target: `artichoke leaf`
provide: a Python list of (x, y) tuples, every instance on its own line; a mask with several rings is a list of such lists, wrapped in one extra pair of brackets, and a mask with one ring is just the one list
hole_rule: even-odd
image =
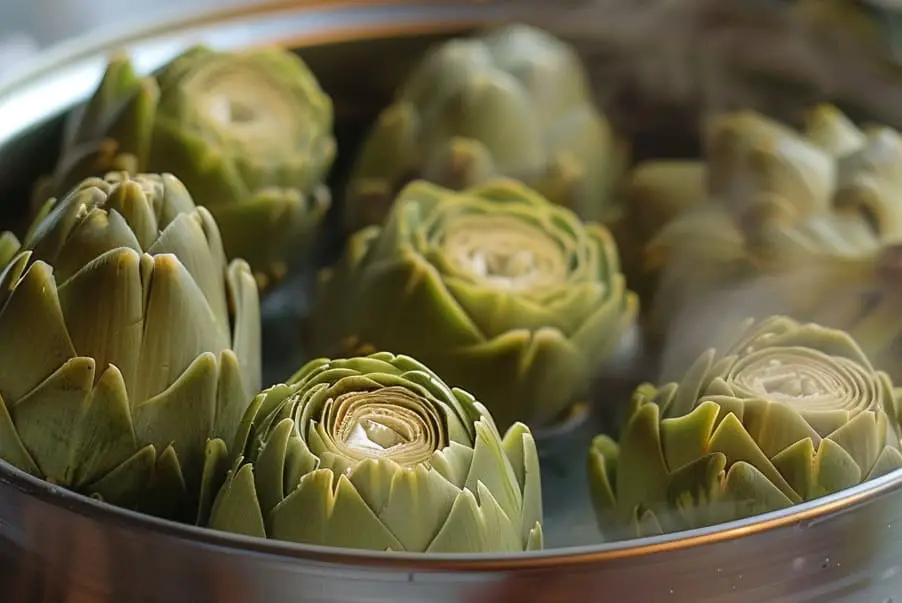
[(616, 441), (605, 435), (597, 435), (592, 441), (589, 450), (587, 470), (588, 474), (590, 494), (598, 520), (600, 526), (616, 525), (618, 521), (616, 514), (618, 510), (617, 498), (615, 493), (619, 460), (619, 446)]
[(525, 424), (516, 423), (507, 430), (502, 440), (502, 447), (517, 478), (522, 498), (523, 533), (527, 540), (534, 537), (536, 526), (540, 524), (543, 516), (543, 506), (539, 480), (533, 477), (539, 475), (539, 460), (534, 439)]
[(805, 118), (805, 133), (808, 139), (837, 157), (845, 156), (862, 148), (866, 142), (866, 135), (849, 118), (832, 105), (826, 104), (821, 104), (814, 107), (807, 112)]
[(194, 517), (199, 501), (195, 498), (200, 489), (196, 479), (189, 484), (182, 469), (180, 458), (172, 445), (168, 445), (158, 453), (151, 478), (146, 485), (146, 491), (136, 505), (138, 512), (161, 517), (182, 517), (187, 520)]
[(17, 433), (15, 424), (10, 414), (5, 401), (0, 398), (0, 458), (23, 471), (36, 476), (42, 475), (39, 468)]
[(479, 485), (488, 489), (503, 512), (509, 517), (518, 517), (521, 513), (523, 504), (521, 488), (511, 465), (506, 459), (497, 432), (491, 433), (485, 433), (495, 431), (480, 420), (475, 423), (476, 433), (472, 463), (464, 488), (475, 492), (479, 492)]
[[(275, 507), (269, 515), (270, 530), (283, 540), (315, 544), (384, 550), (388, 548), (399, 551), (404, 550), (401, 544), (365, 503), (347, 477), (343, 475), (337, 476), (327, 469), (320, 469), (303, 476), (296, 489)], [(297, 517), (303, 517), (303, 521), (298, 521)]]
[(152, 483), (157, 461), (157, 454), (155, 449), (151, 444), (141, 448), (109, 472), (96, 481), (85, 486), (83, 490), (100, 499), (109, 503), (129, 508), (134, 508), (143, 504), (146, 499), (147, 494), (152, 489), (147, 485)]
[(228, 266), (226, 280), (227, 306), (233, 309), (231, 346), (243, 376), (245, 399), (252, 399), (253, 395), (260, 389), (262, 380), (259, 352), (262, 340), (262, 334), (260, 320), (260, 300), (256, 290), (256, 284), (250, 266), (241, 260), (234, 260)]
[(219, 438), (212, 438), (207, 441), (205, 452), (204, 463), (199, 494), (198, 511), (195, 520), (196, 525), (208, 525), (217, 494), (223, 486), (228, 476), (229, 466), (229, 448), (225, 441)]
[(229, 476), (216, 498), (210, 514), (208, 525), (212, 529), (255, 537), (266, 538), (266, 530), (263, 515), (255, 489), (254, 468), (249, 464), (244, 464), (234, 470), (234, 475)]
[(656, 404), (643, 404), (629, 419), (623, 430), (619, 443), (620, 451), (616, 474), (617, 481), (616, 485), (617, 503), (621, 511), (627, 511), (639, 507), (644, 501), (665, 499), (666, 494), (668, 469), (660, 445), (660, 434), (657, 429), (660, 414)]
[(474, 454), (474, 450), (453, 440), (445, 449), (436, 452), (431, 460), (431, 463), (436, 472), (460, 489), (463, 488), (467, 478)]
[(239, 425), (243, 416), (243, 411), (247, 406), (248, 402), (254, 395), (247, 390), (249, 386), (244, 376), (248, 374), (240, 365), (238, 359), (232, 350), (224, 350), (218, 358), (218, 377), (212, 430), (213, 438), (229, 442), (233, 442)]
[(294, 421), (289, 418), (284, 418), (273, 427), (258, 454), (254, 475), (255, 487), (263, 515), (268, 516), (293, 488), (294, 484), (286, 484), (284, 479), (286, 458), (291, 434), (295, 427)]
[(489, 490), (480, 482), (475, 493), (468, 489), (462, 490), (456, 499), (446, 520), (440, 531), (432, 541), (426, 552), (441, 551), (451, 553), (461, 553), (473, 550), (496, 550), (500, 552), (515, 552), (522, 549), (519, 539), (519, 526), (515, 526), (501, 508)]
[[(394, 461), (388, 460), (374, 461), (370, 460), (360, 464), (351, 474), (349, 478), (368, 505), (384, 524), (389, 527), (406, 551), (426, 551), (443, 526), (459, 493), (459, 489), (439, 474), (420, 466), (408, 471), (386, 466)], [(370, 499), (371, 491), (369, 485), (384, 479), (388, 480), (388, 490), (382, 489), (381, 501), (376, 498)], [(417, 513), (411, 514), (409, 509), (417, 509)]]
[(152, 443), (159, 451), (171, 446), (179, 461), (188, 484), (192, 487), (199, 483), (202, 472), (206, 442), (213, 429), (218, 373), (216, 357), (208, 352), (198, 356), (170, 387), (136, 406), (133, 412), (136, 433), (140, 441)]
[[(228, 335), (218, 328), (215, 316), (197, 283), (192, 279), (184, 266), (174, 255), (162, 254), (147, 259), (147, 287), (144, 314), (143, 336), (140, 347), (141, 369), (136, 376), (134, 397), (146, 399), (160, 393), (160, 384), (173, 383), (204, 350), (228, 349), (229, 345)], [(169, 360), (164, 364), (158, 361), (162, 358)]]
[(139, 449), (124, 380), (120, 371), (113, 365), (109, 365), (96, 382), (89, 398), (86, 402), (80, 421), (75, 425), (71, 459), (73, 470), (71, 485), (80, 488), (95, 482), (111, 472)]
[(224, 257), (216, 257), (209, 249), (221, 249), (221, 242), (217, 241), (211, 246), (207, 233), (215, 232), (218, 239), (218, 230), (210, 225), (212, 218), (205, 208), (199, 208), (195, 215), (179, 214), (163, 231), (147, 251), (150, 255), (172, 254), (179, 258), (186, 271), (197, 284), (203, 296), (207, 301), (214, 316), (219, 330), (224, 333), (228, 333), (229, 323), (226, 298), (220, 294), (224, 290), (226, 274), (221, 268), (226, 264)]
[(19, 437), (47, 480), (59, 484), (71, 484), (76, 476), (72, 474), (73, 468), (73, 443), (67, 436), (73, 428), (81, 423), (90, 400), (95, 366), (93, 359), (77, 357), (69, 360), (43, 382), (17, 401), (9, 409)]
[(0, 313), (0, 333), (5, 334), (0, 339), (0, 392), (8, 404), (14, 404), (66, 362), (76, 356), (75, 348), (67, 330), (51, 267), (44, 262), (36, 262), (25, 268), (31, 256), (30, 252), (23, 252), (12, 261), (2, 274), (2, 285), (7, 297)]
[(888, 474), (902, 467), (902, 452), (895, 448), (891, 447), (887, 447), (882, 450), (880, 455), (874, 465), (870, 470), (865, 478), (867, 480), (875, 479)]
[[(69, 335), (79, 354), (94, 358), (99, 366), (114, 365), (122, 374), (130, 399), (141, 395), (135, 380), (139, 372), (147, 369), (141, 366), (140, 348), (144, 330), (145, 292), (142, 272), (146, 269), (146, 259), (132, 249), (121, 248), (111, 250), (90, 261), (67, 281), (58, 287), (59, 300)], [(85, 320), (85, 316), (104, 316), (104, 321)]]

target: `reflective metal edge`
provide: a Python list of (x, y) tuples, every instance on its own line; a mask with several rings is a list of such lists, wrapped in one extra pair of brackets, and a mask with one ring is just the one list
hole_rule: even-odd
[[(169, 603), (219, 601), (255, 603), (367, 601), (596, 601), (756, 603), (891, 603), (902, 595), (902, 473), (896, 473), (819, 501), (749, 520), (681, 534), (585, 548), (558, 549), (519, 555), (452, 556), (388, 554), (340, 550), (250, 539), (162, 521), (105, 505), (35, 480), (0, 461), (0, 601), (59, 601)], [(379, 38), (456, 29), (501, 20), (526, 20), (540, 23), (553, 16), (553, 6), (524, 6), (515, 2), (337, 1), (287, 2), (201, 14), (147, 26), (133, 33), (74, 41), (47, 53), (29, 69), (0, 86), (0, 146), (7, 143), (87, 96), (100, 78), (108, 54), (114, 49), (127, 49), (141, 70), (154, 68), (191, 43), (202, 42), (224, 49), (275, 43), (306, 47), (338, 40)]]

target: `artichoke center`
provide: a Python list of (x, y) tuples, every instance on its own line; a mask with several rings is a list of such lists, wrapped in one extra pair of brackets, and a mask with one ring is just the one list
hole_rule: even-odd
[(393, 447), (411, 443), (413, 436), (410, 426), (395, 420), (393, 416), (376, 414), (370, 416), (358, 417), (345, 437), (345, 444), (359, 450), (371, 450), (379, 452), (389, 450)]
[(386, 387), (375, 391), (346, 393), (333, 400), (337, 412), (334, 433), (336, 444), (346, 456), (359, 460), (370, 458), (389, 458), (402, 465), (411, 466), (428, 463), (436, 449), (444, 445), (424, 406), (426, 402), (413, 393), (402, 387)]
[(444, 242), (444, 252), (459, 268), (492, 287), (504, 290), (521, 291), (564, 282), (567, 275), (567, 265), (559, 247), (544, 231), (513, 216), (469, 216), (456, 219), (447, 226)]
[(212, 64), (199, 70), (189, 78), (185, 82), (198, 114), (217, 138), (229, 139), (241, 148), (243, 154), (249, 155), (281, 157), (291, 152), (297, 138), (295, 131), (298, 119), (292, 110), (287, 93), (262, 70), (254, 69), (252, 65), (244, 66), (232, 63), (228, 65)]
[(234, 99), (224, 95), (216, 97), (210, 99), (210, 106), (211, 116), (223, 125), (239, 125), (255, 121), (256, 117), (254, 109), (248, 105), (241, 99)]
[(811, 350), (782, 350), (779, 354), (769, 353), (754, 354), (747, 358), (733, 378), (734, 382), (748, 390), (751, 394), (778, 402), (813, 410), (820, 408), (824, 410), (837, 409), (867, 405), (871, 396), (867, 381), (854, 363), (844, 358), (836, 358)]

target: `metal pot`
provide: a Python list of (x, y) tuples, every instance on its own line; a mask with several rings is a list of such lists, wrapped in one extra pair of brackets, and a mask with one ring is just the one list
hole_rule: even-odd
[[(746, 521), (666, 537), (510, 556), (449, 556), (386, 554), (321, 548), (250, 539), (167, 522), (110, 507), (33, 479), (0, 461), (0, 601), (12, 603), (300, 603), (415, 602), (564, 601), (706, 603), (891, 603), (902, 599), (902, 474), (893, 474), (820, 501)], [(526, 20), (548, 27), (559, 4), (516, 2), (335, 1), (292, 3), (218, 12), (150, 26), (129, 36), (60, 46), (0, 91), (0, 198), (21, 201), (2, 206), (2, 219), (9, 225), (22, 218), (31, 181), (50, 166), (63, 112), (87, 96), (99, 78), (107, 55), (115, 47), (128, 49), (140, 69), (149, 69), (172, 57), (187, 44), (201, 41), (224, 49), (276, 43), (298, 48), (336, 101), (340, 143), (350, 144), (388, 99), (400, 79), (430, 42), (499, 20)]]

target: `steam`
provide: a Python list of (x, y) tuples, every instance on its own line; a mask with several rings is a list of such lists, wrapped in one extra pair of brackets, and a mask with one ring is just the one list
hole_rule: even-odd
[[(660, 128), (678, 129), (690, 137), (697, 133), (701, 119), (713, 113), (746, 108), (760, 111), (791, 124), (799, 124), (804, 111), (817, 101), (830, 101), (857, 118), (863, 117), (902, 129), (902, 103), (898, 103), (902, 68), (876, 50), (873, 39), (866, 44), (853, 28), (840, 28), (801, 9), (809, 0), (589, 0), (568, 2), (564, 0), (555, 3), (559, 15), (550, 28), (576, 45), (590, 70), (598, 101), (628, 135), (661, 135)], [(658, 140), (657, 149), (668, 148), (668, 140)]]

